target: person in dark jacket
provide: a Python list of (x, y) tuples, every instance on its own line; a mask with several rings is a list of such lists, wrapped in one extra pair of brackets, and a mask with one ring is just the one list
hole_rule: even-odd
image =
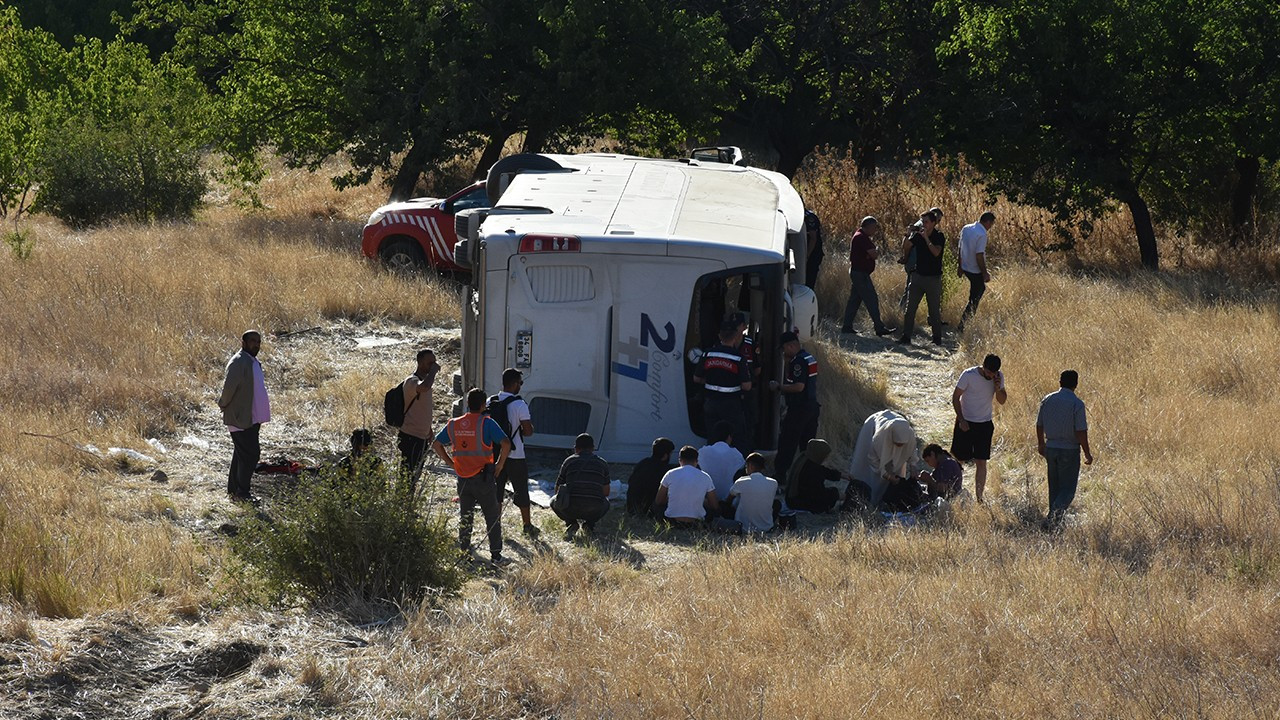
[(579, 530), (581, 522), (589, 533), (594, 531), (594, 526), (609, 510), (610, 479), (608, 466), (605, 460), (594, 454), (594, 441), (591, 435), (584, 433), (577, 436), (575, 443), (575, 454), (564, 460), (556, 479), (556, 495), (551, 502), (551, 508), (567, 525), (565, 540), (571, 541)]
[(670, 461), (675, 448), (673, 440), (663, 437), (653, 440), (651, 457), (642, 459), (633, 469), (627, 483), (627, 512), (632, 515), (649, 516), (657, 513), (662, 509), (653, 507), (661, 479), (674, 466)]
[(787, 480), (786, 499), (788, 507), (792, 509), (818, 513), (830, 512), (839, 500), (839, 489), (826, 486), (826, 482), (837, 482), (844, 476), (837, 470), (825, 467), (822, 463), (831, 454), (831, 448), (825, 440), (815, 438), (808, 441), (802, 458), (792, 464)]

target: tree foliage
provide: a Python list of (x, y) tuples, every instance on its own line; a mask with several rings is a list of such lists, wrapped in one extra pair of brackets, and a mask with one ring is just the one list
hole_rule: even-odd
[(38, 29), (24, 30), (16, 9), (0, 7), (0, 46), (6, 49), (0, 53), (0, 218), (12, 219), (16, 223), (30, 204), (35, 186), (39, 179), (39, 168), (53, 128), (60, 119), (59, 89), (66, 81), (67, 58), (51, 34)]
[(460, 0), (413, 0), (297, 2), (290, 0), (156, 0), (145, 13), (146, 23), (178, 25), (179, 48), (216, 75), (228, 127), (227, 145), (242, 157), (267, 146), (277, 149), (292, 165), (315, 168), (339, 151), (351, 158), (353, 170), (335, 180), (339, 188), (367, 182), (378, 170), (391, 173), (392, 197), (406, 197), (423, 170), (485, 146), (498, 148), (515, 133), (525, 133), (529, 150), (566, 146), (606, 131), (630, 147), (667, 147), (683, 140), (685, 128), (710, 121), (720, 87), (720, 29), (714, 18), (696, 18), (668, 0), (630, 0), (609, 4), (583, 0), (565, 2), (489, 3)]

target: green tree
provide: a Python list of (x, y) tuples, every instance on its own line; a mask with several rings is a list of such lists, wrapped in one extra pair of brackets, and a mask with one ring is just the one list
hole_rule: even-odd
[[(1227, 46), (1214, 48), (1204, 41), (1203, 29), (1219, 13), (1212, 3), (1185, 4), (1162, 0), (1070, 0), (1045, 4), (1022, 0), (944, 0), (939, 7), (955, 16), (959, 32), (940, 49), (940, 57), (965, 101), (949, 119), (951, 149), (962, 151), (988, 175), (992, 188), (1014, 199), (1054, 210), (1062, 234), (1071, 242), (1073, 225), (1088, 230), (1088, 218), (1116, 200), (1131, 211), (1143, 266), (1156, 270), (1159, 262), (1152, 207), (1172, 221), (1186, 221), (1195, 210), (1190, 198), (1221, 177), (1207, 179), (1204, 173), (1235, 153), (1230, 138), (1248, 138), (1256, 131), (1236, 122), (1227, 107), (1232, 101), (1214, 87), (1236, 73), (1238, 45), (1226, 30)], [(1257, 87), (1256, 81), (1245, 81), (1246, 93)], [(1237, 21), (1218, 18), (1238, 30)], [(1258, 56), (1255, 67), (1266, 67)]]
[(141, 221), (191, 218), (207, 186), (200, 168), (200, 148), (206, 136), (207, 95), (191, 70), (166, 59), (152, 63), (145, 46), (120, 40), (107, 43), (91, 38), (68, 53), (68, 71), (58, 90), (61, 117), (65, 118), (51, 133), (52, 140), (40, 155), (41, 184), (37, 207), (77, 226), (95, 225), (117, 217)]
[[(935, 92), (936, 66), (934, 47), (937, 38), (946, 34), (933, 13), (931, 0), (891, 3), (880, 0), (816, 0), (807, 4), (778, 0), (702, 0), (695, 5), (704, 13), (714, 13), (724, 19), (739, 71), (734, 78), (739, 99), (726, 114), (727, 122), (766, 138), (778, 156), (778, 170), (791, 177), (812, 149), (824, 144), (854, 144), (861, 173), (872, 175), (885, 154), (900, 155), (910, 134), (927, 139), (932, 125), (929, 99)], [(925, 132), (911, 132), (912, 126), (921, 126)]]
[(27, 30), (22, 27), (17, 11), (12, 8), (0, 8), (0, 46), (6, 49), (0, 53), (0, 218), (11, 219), (15, 226), (32, 201), (35, 187), (39, 180), (40, 161), (56, 126), (62, 122), (62, 104), (57, 98), (66, 81), (68, 58), (51, 34), (38, 29)]
[(512, 3), (453, 0), (330, 0), (308, 4), (281, 0), (157, 0), (143, 13), (144, 24), (177, 26), (179, 49), (208, 72), (216, 73), (229, 132), (224, 143), (241, 158), (271, 146), (293, 165), (315, 168), (339, 151), (351, 158), (352, 171), (334, 180), (339, 187), (365, 183), (379, 170), (389, 173), (392, 198), (406, 198), (425, 169), (485, 147), (482, 169), (514, 134), (524, 132), (528, 150), (562, 146), (606, 128), (617, 132), (630, 147), (670, 145), (682, 139), (684, 128), (710, 121), (722, 81), (717, 81), (719, 27), (715, 20), (690, 16), (670, 0), (627, 0), (609, 5), (592, 1)]

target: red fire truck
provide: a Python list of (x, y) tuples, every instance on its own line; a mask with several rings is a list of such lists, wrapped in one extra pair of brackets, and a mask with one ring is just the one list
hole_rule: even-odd
[(447, 198), (416, 198), (379, 207), (369, 218), (362, 232), (362, 252), (368, 258), (379, 258), (392, 270), (412, 270), (428, 266), (444, 272), (464, 271), (454, 260), (454, 247), (457, 242), (454, 226), (454, 215), (460, 211), (473, 208), (488, 208), (490, 203), (483, 180), (458, 191)]

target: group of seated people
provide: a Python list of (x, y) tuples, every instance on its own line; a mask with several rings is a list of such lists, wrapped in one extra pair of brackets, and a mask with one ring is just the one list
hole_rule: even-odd
[[(905, 417), (888, 409), (870, 416), (860, 432), (848, 473), (823, 465), (832, 452), (829, 442), (815, 438), (807, 443), (802, 457), (790, 467), (783, 481), (766, 476), (767, 458), (758, 452), (745, 456), (733, 447), (732, 428), (723, 422), (714, 427), (707, 445), (699, 449), (688, 445), (679, 450), (677, 466), (670, 461), (677, 448), (671, 440), (660, 437), (653, 442), (651, 455), (636, 464), (628, 480), (627, 511), (634, 515), (655, 517), (679, 526), (707, 524), (719, 529), (749, 533), (770, 531), (779, 525), (789, 525), (797, 511), (820, 513), (872, 509), (894, 512), (912, 512), (931, 505), (936, 498), (953, 499), (962, 491), (963, 472), (959, 463), (937, 444), (928, 445), (917, 455), (915, 432)], [(844, 497), (836, 485), (847, 482)]]

